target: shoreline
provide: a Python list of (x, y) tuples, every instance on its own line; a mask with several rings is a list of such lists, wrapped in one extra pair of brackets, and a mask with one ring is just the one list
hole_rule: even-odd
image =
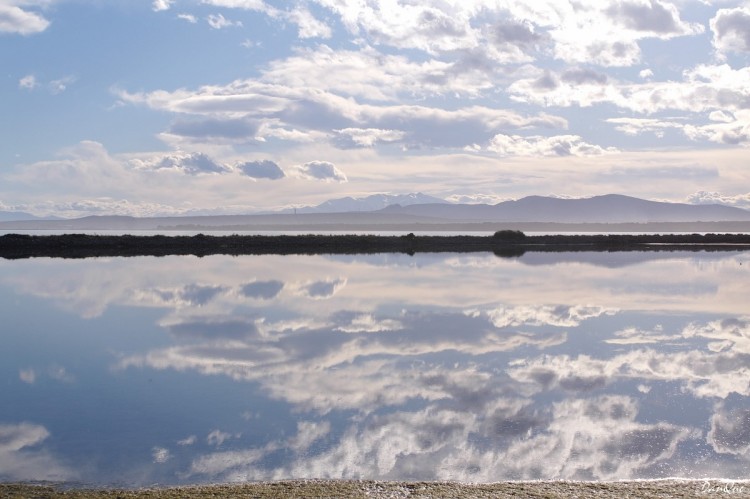
[(408, 254), (450, 252), (462, 253), (475, 252), (490, 252), (502, 257), (518, 257), (527, 252), (621, 251), (734, 251), (750, 249), (750, 234), (644, 234), (634, 235), (622, 234), (612, 235), (526, 235), (520, 231), (504, 230), (489, 236), (417, 236), (412, 233), (401, 236), (363, 235), (229, 235), (215, 236), (200, 234), (192, 236), (153, 235), (149, 236), (123, 235), (97, 235), (75, 234), (51, 235), (6, 234), (0, 237), (0, 258), (17, 259), (40, 257), (73, 258), (186, 255), (205, 256), (217, 254), (231, 255), (354, 254), (401, 253)]
[(514, 498), (518, 497), (559, 498), (573, 497), (584, 498), (615, 498), (628, 497), (651, 498), (676, 497), (684, 498), (713, 497), (750, 497), (750, 481), (742, 480), (668, 478), (655, 480), (633, 480), (598, 482), (594, 481), (511, 481), (490, 483), (422, 482), (387, 482), (368, 480), (289, 480), (235, 484), (220, 484), (143, 488), (138, 489), (73, 487), (63, 484), (0, 483), (0, 497), (15, 497), (95, 499), (116, 497), (126, 499), (149, 499), (238, 497), (271, 498), (305, 497), (309, 498), (340, 497), (465, 498)]

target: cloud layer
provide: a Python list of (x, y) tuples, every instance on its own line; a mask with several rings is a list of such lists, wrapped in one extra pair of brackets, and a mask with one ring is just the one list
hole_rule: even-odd
[[(378, 192), (424, 192), (446, 199), (507, 199), (530, 195), (588, 196), (615, 192), (653, 199), (692, 200), (697, 192), (715, 192), (717, 202), (745, 197), (750, 179), (742, 161), (750, 143), (749, 7), (742, 0), (725, 0), (718, 4), (664, 0), (544, 0), (530, 4), (506, 1), (431, 2), (330, 0), (302, 0), (289, 5), (259, 0), (153, 1), (138, 7), (130, 19), (119, 17), (111, 29), (127, 32), (141, 15), (158, 28), (148, 50), (113, 37), (102, 50), (123, 56), (106, 60), (74, 56), (83, 49), (70, 43), (70, 4), (51, 0), (13, 0), (0, 7), (0, 29), (7, 42), (18, 40), (19, 61), (40, 59), (31, 39), (60, 64), (16, 64), (8, 71), (15, 83), (12, 115), (26, 116), (18, 125), (9, 125), (9, 140), (18, 151), (7, 150), (0, 199), (7, 206), (27, 206), (36, 214), (49, 214), (58, 206), (106, 206), (165, 206), (165, 212), (186, 212), (170, 198), (173, 192), (198, 212), (232, 212), (318, 204), (332, 198)], [(63, 190), (42, 176), (31, 186), (11, 182), (14, 169), (34, 171), (80, 144), (95, 142), (142, 177), (149, 174), (187, 173), (191, 181), (182, 180), (159, 192), (148, 182), (129, 182), (127, 197), (92, 176)], [(680, 171), (714, 170), (712, 178), (684, 177)], [(74, 109), (85, 112), (80, 120), (63, 119)], [(102, 39), (80, 29), (75, 39)], [(108, 16), (110, 6), (90, 15)], [(614, 183), (608, 171), (623, 174)], [(167, 64), (173, 69), (168, 77), (161, 69)], [(214, 189), (224, 189), (225, 196), (213, 196)], [(52, 138), (32, 144), (30, 137)], [(92, 167), (86, 176), (105, 171)], [(668, 184), (663, 172), (673, 171)]]

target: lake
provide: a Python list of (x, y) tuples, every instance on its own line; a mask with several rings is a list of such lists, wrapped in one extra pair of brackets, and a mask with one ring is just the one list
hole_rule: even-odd
[(397, 254), (338, 256), (232, 256), (0, 260), (0, 301), (3, 347), (0, 351), (0, 480), (63, 480), (75, 484), (135, 486), (300, 478), (492, 481), (524, 479), (610, 480), (673, 477), (747, 478), (750, 451), (750, 251), (687, 252), (527, 253), (516, 259), (487, 254)]

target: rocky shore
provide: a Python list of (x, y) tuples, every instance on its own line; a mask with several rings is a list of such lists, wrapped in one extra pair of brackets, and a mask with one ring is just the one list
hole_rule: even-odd
[(544, 481), (503, 482), (487, 484), (467, 484), (448, 482), (394, 482), (327, 480), (297, 480), (240, 484), (138, 489), (134, 490), (75, 488), (47, 485), (13, 484), (0, 484), (0, 498), (98, 499), (110, 498), (131, 499), (169, 499), (176, 498), (199, 499), (232, 497), (269, 499), (284, 498), (517, 498), (622, 498), (626, 497), (649, 498), (687, 498), (726, 497), (739, 498), (750, 497), (750, 482), (742, 481), (665, 479), (667, 480), (604, 482)]

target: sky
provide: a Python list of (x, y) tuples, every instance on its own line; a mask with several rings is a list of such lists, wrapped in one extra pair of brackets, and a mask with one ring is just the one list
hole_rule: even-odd
[(136, 216), (242, 213), (315, 205), (334, 198), (421, 192), (457, 203), (491, 203), (533, 195), (580, 197), (616, 193), (663, 201), (726, 204), (750, 209), (750, 0), (284, 0), (0, 0), (0, 211), (23, 211), (40, 216), (131, 215)]

